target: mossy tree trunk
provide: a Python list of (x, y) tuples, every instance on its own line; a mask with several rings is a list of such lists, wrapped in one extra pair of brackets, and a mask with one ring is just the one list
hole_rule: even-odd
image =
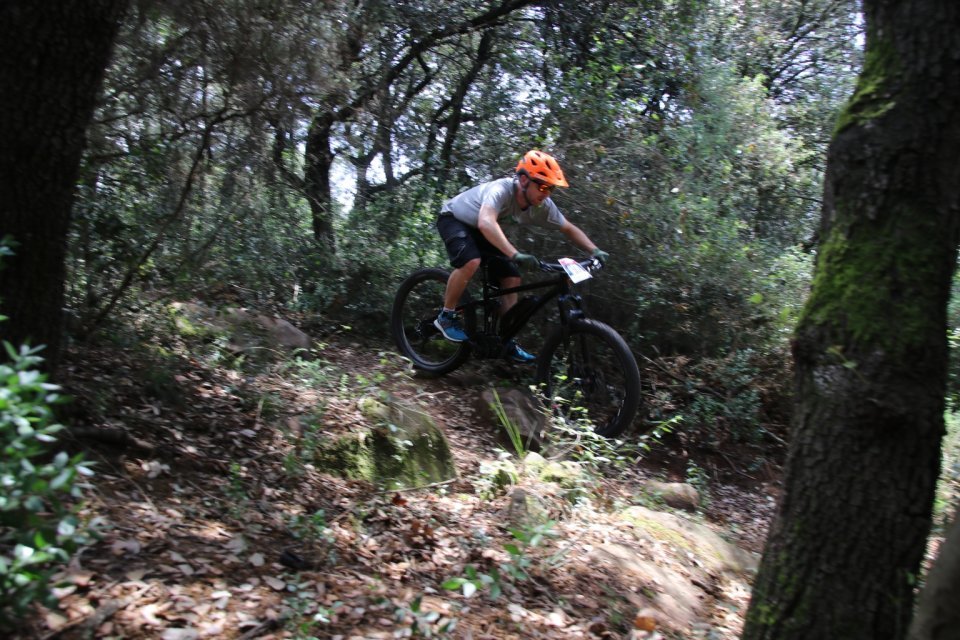
[(913, 591), (930, 526), (931, 508), (940, 460), (947, 358), (946, 312), (960, 226), (960, 4), (953, 0), (924, 0), (906, 3), (889, 0), (863, 0), (867, 26), (866, 61), (856, 92), (840, 119), (829, 151), (820, 245), (812, 292), (795, 335), (796, 401), (793, 432), (783, 496), (756, 581), (743, 639), (831, 638), (874, 640), (905, 637), (913, 606)]
[(11, 235), (18, 244), (15, 257), (9, 258), (0, 273), (0, 311), (10, 318), (0, 326), (0, 336), (16, 345), (26, 342), (46, 345), (47, 368), (54, 369), (60, 351), (66, 248), (72, 202), (88, 125), (126, 0), (89, 0), (85, 2), (18, 0), (0, 2), (0, 149), (0, 235)]

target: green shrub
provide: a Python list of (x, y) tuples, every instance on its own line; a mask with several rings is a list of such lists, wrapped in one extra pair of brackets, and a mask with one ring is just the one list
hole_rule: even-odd
[(953, 278), (950, 300), (948, 307), (947, 335), (949, 354), (947, 385), (947, 392), (946, 396), (949, 409), (954, 412), (960, 410), (960, 269)]
[(768, 370), (772, 367), (764, 363), (769, 359), (775, 363), (775, 355), (759, 353), (750, 348), (732, 352), (722, 359), (703, 359), (691, 367), (688, 374), (695, 385), (689, 390), (691, 394), (682, 412), (689, 432), (699, 432), (698, 439), (713, 442), (714, 446), (720, 446), (727, 441), (757, 443), (767, 432), (767, 427), (778, 418), (764, 404), (772, 398), (778, 398), (787, 392), (782, 387), (784, 383)]
[(9, 362), (0, 364), (0, 488), (0, 628), (10, 627), (27, 613), (31, 604), (35, 602), (51, 605), (55, 602), (51, 592), (52, 574), (66, 562), (74, 550), (89, 539), (89, 530), (78, 521), (74, 506), (82, 488), (77, 476), (93, 474), (80, 455), (71, 457), (65, 452), (54, 453), (55, 433), (64, 427), (53, 422), (51, 406), (61, 400), (57, 386), (48, 383), (45, 376), (35, 368), (42, 359), (36, 355), (39, 349), (24, 347), (18, 352), (5, 342)]

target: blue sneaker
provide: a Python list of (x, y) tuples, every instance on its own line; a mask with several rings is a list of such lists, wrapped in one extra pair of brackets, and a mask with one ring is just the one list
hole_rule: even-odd
[(459, 319), (455, 313), (442, 310), (435, 320), (433, 324), (442, 334), (447, 340), (457, 343), (467, 341), (468, 337), (462, 327)]
[(506, 344), (506, 358), (511, 361), (522, 364), (528, 364), (533, 362), (536, 360), (536, 356), (526, 351), (518, 345), (515, 341), (511, 340)]

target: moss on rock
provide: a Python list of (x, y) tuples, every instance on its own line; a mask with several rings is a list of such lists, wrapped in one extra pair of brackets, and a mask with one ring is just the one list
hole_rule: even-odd
[(358, 405), (362, 413), (375, 423), (370, 430), (333, 439), (321, 443), (314, 456), (315, 462), (326, 471), (346, 478), (367, 480), (385, 488), (411, 488), (448, 480), (458, 477), (447, 440), (428, 414), (394, 399), (383, 401), (370, 397), (359, 400)]

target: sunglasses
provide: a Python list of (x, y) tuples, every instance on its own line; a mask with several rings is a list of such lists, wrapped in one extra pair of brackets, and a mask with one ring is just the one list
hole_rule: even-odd
[(536, 186), (537, 190), (542, 193), (548, 194), (552, 193), (555, 188), (555, 185), (550, 185), (531, 179), (531, 183)]

